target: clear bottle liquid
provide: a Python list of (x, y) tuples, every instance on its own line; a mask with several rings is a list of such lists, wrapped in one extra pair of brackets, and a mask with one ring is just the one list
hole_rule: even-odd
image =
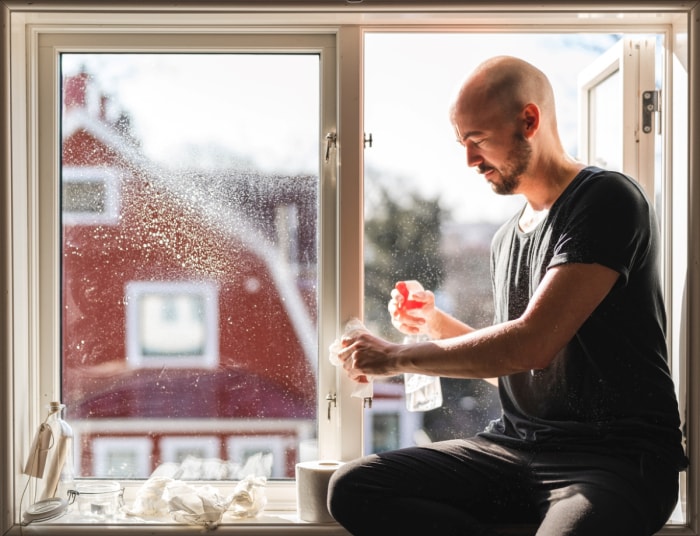
[[(426, 411), (438, 408), (442, 405), (443, 400), (440, 377), (413, 373), (404, 373), (404, 379), (406, 408), (411, 412)], [(414, 294), (424, 290), (419, 282), (412, 280), (398, 283), (397, 288), (404, 297), (404, 307), (414, 315), (421, 316), (423, 303), (414, 300)], [(427, 332), (405, 336), (404, 343), (414, 343), (431, 340)]]
[(46, 463), (46, 468), (42, 480), (43, 488), (40, 498), (45, 499), (56, 497), (67, 500), (69, 490), (74, 489), (73, 448), (73, 430), (64, 418), (66, 406), (58, 402), (52, 402), (49, 407), (49, 414), (46, 424), (50, 430), (49, 446)]
[[(413, 412), (422, 411), (428, 411), (442, 406), (443, 400), (440, 377), (413, 373), (405, 373), (404, 378), (405, 396), (406, 406), (408, 410)], [(406, 336), (404, 340), (405, 343), (413, 343), (430, 340), (428, 336), (422, 334), (418, 335)]]

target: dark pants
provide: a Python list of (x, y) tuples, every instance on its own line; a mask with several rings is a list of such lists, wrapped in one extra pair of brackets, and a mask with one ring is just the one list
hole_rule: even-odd
[(538, 527), (537, 536), (648, 536), (660, 529), (672, 513), (678, 497), (678, 470), (646, 455), (626, 456), (613, 452), (602, 454), (571, 450), (554, 452), (527, 452), (503, 447), (483, 438), (440, 442), (422, 447), (414, 447), (368, 456), (346, 464), (336, 471), (330, 482), (328, 506), (335, 519), (355, 536), (379, 535), (464, 536), (496, 535), (493, 524), (533, 524)]

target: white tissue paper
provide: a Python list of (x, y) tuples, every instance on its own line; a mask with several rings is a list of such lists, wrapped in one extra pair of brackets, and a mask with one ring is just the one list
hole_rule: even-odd
[(150, 478), (141, 486), (131, 507), (123, 507), (123, 511), (128, 515), (146, 518), (154, 518), (161, 517), (168, 512), (168, 503), (163, 497), (166, 486), (174, 481), (171, 478), (155, 476)]
[[(371, 398), (373, 395), (373, 385), (372, 378), (368, 376), (368, 383), (364, 383), (356, 382), (353, 390), (350, 396), (358, 398)], [(329, 347), (329, 359), (332, 364), (337, 367), (342, 367), (342, 363), (337, 356), (343, 347), (340, 340), (336, 339)], [(344, 329), (343, 336), (351, 335), (359, 331), (368, 331), (362, 322), (356, 318), (352, 318), (346, 325)]]
[(252, 518), (257, 516), (264, 508), (267, 502), (265, 492), (266, 478), (262, 476), (249, 475), (237, 484), (234, 490), (230, 504), (229, 511), (235, 518)]
[(166, 486), (164, 495), (167, 499), (168, 509), (173, 519), (178, 522), (209, 527), (217, 525), (228, 508), (232, 499), (220, 496), (217, 489), (209, 485), (195, 487), (179, 481), (174, 481)]
[(226, 512), (237, 519), (258, 517), (268, 502), (265, 493), (266, 477), (250, 474), (237, 483), (231, 496), (222, 496), (217, 488), (209, 485), (193, 486), (182, 481), (160, 476), (150, 477), (139, 490), (132, 506), (122, 508), (126, 514), (142, 518), (161, 519), (169, 517), (178, 522), (193, 525), (200, 525), (210, 528), (217, 526)]

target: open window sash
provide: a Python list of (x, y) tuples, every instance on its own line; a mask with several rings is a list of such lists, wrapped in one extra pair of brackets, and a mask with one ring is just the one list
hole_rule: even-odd
[(581, 125), (579, 145), (580, 151), (579, 157), (583, 162), (628, 174), (641, 184), (650, 200), (656, 200), (655, 168), (655, 138), (659, 123), (655, 113), (658, 109), (659, 93), (656, 89), (655, 74), (655, 40), (651, 38), (638, 38), (627, 35), (581, 72), (578, 78)]

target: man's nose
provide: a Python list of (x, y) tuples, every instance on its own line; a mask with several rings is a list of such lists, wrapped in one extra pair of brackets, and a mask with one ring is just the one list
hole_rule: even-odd
[(480, 162), (481, 164), (482, 159), (477, 149), (469, 142), (465, 143), (466, 161), (468, 167), (476, 167)]

